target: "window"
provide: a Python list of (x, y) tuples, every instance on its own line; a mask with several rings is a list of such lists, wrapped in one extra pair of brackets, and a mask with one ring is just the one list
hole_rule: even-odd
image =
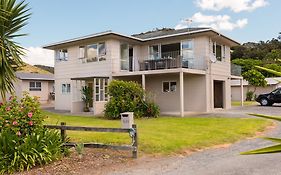
[(163, 87), (162, 91), (165, 92), (175, 92), (176, 90), (176, 82), (174, 81), (170, 81), (172, 82), (163, 82), (162, 89)]
[(95, 78), (95, 101), (108, 101), (108, 79), (100, 78)]
[(97, 43), (85, 46), (80, 46), (79, 49), (79, 58), (86, 58), (85, 62), (91, 62), (102, 61), (106, 60), (106, 47), (104, 42), (102, 43)]
[(218, 61), (222, 61), (222, 58), (226, 57), (225, 56), (225, 46), (220, 45), (215, 42), (213, 42), (213, 53), (216, 58)]
[(41, 91), (41, 82), (30, 82), (29, 85), (29, 91)]
[(70, 93), (71, 86), (69, 85), (71, 84), (62, 84), (62, 93), (65, 94)]
[(149, 46), (149, 59), (154, 59), (152, 60), (156, 59), (160, 59), (160, 49), (159, 45), (151, 45), (153, 46)]
[(85, 52), (85, 46), (80, 46), (79, 49), (79, 58), (85, 58), (86, 57)]
[(195, 58), (194, 57), (193, 45), (193, 40), (185, 40), (181, 42), (181, 52), (183, 59), (183, 60), (187, 60)]
[(60, 49), (62, 50), (57, 50), (56, 53), (56, 60), (59, 61), (67, 61), (68, 59), (68, 53), (67, 49)]

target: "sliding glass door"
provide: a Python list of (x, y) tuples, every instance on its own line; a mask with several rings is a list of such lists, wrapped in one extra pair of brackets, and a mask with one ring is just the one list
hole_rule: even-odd
[(120, 54), (121, 58), (120, 61), (121, 59), (121, 70), (129, 70), (129, 45), (127, 44), (121, 44), (120, 48), (121, 56)]

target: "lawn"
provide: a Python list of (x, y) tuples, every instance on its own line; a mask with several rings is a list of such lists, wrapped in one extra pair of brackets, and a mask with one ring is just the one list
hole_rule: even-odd
[[(254, 136), (257, 131), (262, 131), (272, 122), (262, 119), (220, 118), (187, 118), (165, 117), (159, 117), (161, 118), (145, 119), (137, 119), (135, 122), (137, 125), (139, 133), (139, 139), (140, 151), (143, 153), (157, 153), (164, 154), (179, 153), (185, 150), (192, 150), (210, 147), (216, 145), (234, 142), (247, 137)], [(109, 120), (93, 117), (71, 116), (62, 115), (44, 112), (48, 117), (45, 121), (46, 124), (58, 124), (65, 121), (67, 125), (80, 126), (107, 127), (120, 127), (120, 120)], [(118, 144), (129, 144), (130, 140), (128, 134), (116, 133), (99, 133), (75, 131), (67, 131), (68, 136), (70, 137), (72, 141), (87, 142), (111, 143)]]
[[(243, 105), (244, 103), (244, 106), (249, 106), (260, 105), (255, 101), (244, 101)], [(232, 106), (241, 106), (241, 102), (239, 101), (233, 101), (231, 102)]]

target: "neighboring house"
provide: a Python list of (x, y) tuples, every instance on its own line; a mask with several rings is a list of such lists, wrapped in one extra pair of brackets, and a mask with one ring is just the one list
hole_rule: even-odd
[[(243, 83), (244, 100), (246, 100), (246, 95), (247, 91), (255, 91), (256, 96), (257, 95), (265, 93), (268, 93), (276, 89), (277, 88), (281, 87), (281, 77), (274, 77), (270, 78), (265, 78), (265, 79), (267, 82), (267, 86), (265, 87), (256, 87), (256, 91), (255, 88), (255, 87), (251, 85), (249, 85), (248, 81), (244, 80)], [(231, 97), (232, 101), (239, 101), (240, 99), (240, 81), (238, 80), (232, 80), (231, 83)]]
[[(54, 75), (52, 74), (46, 74), (32, 73), (20, 72), (16, 72), (17, 80), (14, 84), (15, 90), (15, 95), (21, 98), (24, 92), (28, 92), (31, 96), (35, 96), (39, 97), (39, 100), (41, 104), (52, 103), (54, 100)], [(7, 98), (8, 98), (12, 95), (8, 94), (7, 94)]]
[(83, 111), (83, 104), (81, 97), (81, 87), (86, 85), (93, 88), (94, 100), (92, 106), (95, 114), (101, 114), (108, 99), (107, 87), (111, 79), (115, 79), (136, 81), (145, 89), (155, 94), (154, 99), (159, 106), (162, 114), (180, 115), (184, 116), (185, 112), (192, 112), (196, 111), (203, 112), (213, 111), (216, 108), (222, 108), (226, 109), (231, 107), (231, 93), (230, 82), (231, 78), (242, 78), (239, 76), (231, 76), (230, 51), (230, 47), (238, 45), (239, 43), (210, 28), (187, 28), (178, 30), (172, 29), (159, 30), (130, 36), (108, 31), (55, 43), (44, 46), (44, 48), (55, 50), (55, 91), (56, 96), (55, 105), (55, 109), (64, 110), (69, 110), (74, 113)]

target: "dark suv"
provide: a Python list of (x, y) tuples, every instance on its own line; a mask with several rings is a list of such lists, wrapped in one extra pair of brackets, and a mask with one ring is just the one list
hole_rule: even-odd
[(269, 93), (265, 94), (260, 94), (256, 99), (256, 101), (260, 103), (263, 106), (270, 106), (274, 104), (275, 103), (281, 103), (281, 88), (278, 88), (273, 91)]

